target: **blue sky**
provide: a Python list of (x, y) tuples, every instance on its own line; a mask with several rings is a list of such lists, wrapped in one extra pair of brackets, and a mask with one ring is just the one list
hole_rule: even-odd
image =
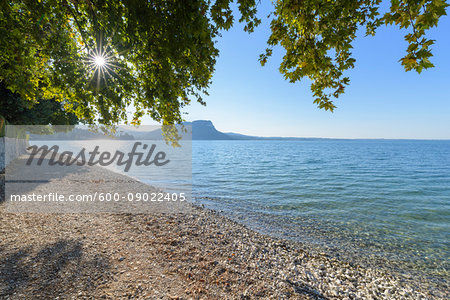
[(207, 107), (194, 103), (184, 110), (189, 114), (184, 117), (189, 121), (202, 119), (211, 120), (219, 131), (236, 132), (250, 135), (346, 138), (395, 138), (450, 139), (450, 18), (446, 16), (440, 19), (439, 28), (430, 31), (429, 37), (437, 40), (432, 49), (434, 55), (430, 60), (435, 64), (435, 68), (423, 71), (420, 75), (414, 72), (405, 72), (398, 60), (404, 55), (407, 45), (403, 37), (406, 31), (400, 31), (394, 26), (379, 28), (375, 37), (365, 37), (362, 29), (354, 45), (353, 54), (357, 61), (355, 67), (347, 73), (351, 81), (344, 95), (335, 101), (337, 108), (334, 113), (318, 109), (314, 103), (308, 79), (293, 84), (285, 81), (278, 69), (284, 51), (280, 48), (275, 49), (273, 56), (263, 68), (259, 63), (257, 58), (264, 51), (269, 33), (269, 20), (265, 17), (271, 9), (271, 2), (262, 0), (259, 10), (263, 23), (251, 34), (244, 32), (242, 24), (237, 24), (230, 30), (223, 33), (217, 44), (220, 51), (212, 84), (209, 91), (210, 96), (206, 97)]

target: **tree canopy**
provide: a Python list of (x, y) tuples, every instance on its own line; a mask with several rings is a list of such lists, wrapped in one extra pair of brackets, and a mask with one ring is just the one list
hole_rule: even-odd
[[(32, 106), (47, 101), (58, 103), (61, 109), (88, 123), (113, 124), (120, 122), (138, 124), (144, 113), (164, 124), (181, 123), (183, 107), (194, 101), (204, 104), (202, 96), (207, 93), (219, 52), (215, 44), (222, 30), (228, 30), (237, 19), (245, 24), (244, 30), (251, 32), (262, 22), (257, 15), (258, 3), (254, 0), (236, 0), (236, 14), (232, 0), (196, 0), (188, 1), (166, 0), (145, 1), (139, 0), (19, 0), (0, 2), (0, 80), (5, 87)], [(430, 48), (434, 41), (426, 37), (427, 30), (438, 25), (439, 18), (446, 14), (447, 2), (440, 0), (391, 0), (390, 11), (380, 14), (381, 0), (274, 0), (274, 10), (271, 14), (271, 33), (268, 39), (268, 47), (259, 59), (263, 66), (271, 55), (273, 46), (280, 45), (286, 51), (279, 69), (288, 81), (296, 82), (306, 77), (310, 79), (315, 103), (321, 108), (332, 111), (335, 107), (333, 100), (343, 93), (350, 80), (344, 73), (356, 64), (351, 52), (358, 28), (365, 28), (368, 35), (374, 35), (377, 28), (383, 25), (393, 25), (410, 30), (405, 39), (409, 45), (401, 62), (406, 71), (414, 70), (418, 72), (433, 66), (429, 59), (432, 55)], [(129, 107), (135, 108), (133, 116), (126, 115)]]
[(5, 88), (4, 84), (0, 82), (0, 115), (4, 117), (7, 120), (11, 120), (13, 124), (24, 125), (45, 125), (49, 124), (60, 125), (76, 125), (79, 121), (75, 114), (65, 110), (62, 103), (52, 99), (50, 99), (36, 103), (32, 103), (21, 98), (20, 95), (12, 93), (10, 90)]

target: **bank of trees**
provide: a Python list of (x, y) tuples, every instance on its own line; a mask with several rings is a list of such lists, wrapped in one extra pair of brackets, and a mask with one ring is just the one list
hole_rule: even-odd
[[(220, 38), (220, 31), (229, 29), (235, 21), (244, 22), (246, 31), (252, 32), (260, 22), (257, 12), (258, 2), (251, 0), (237, 0), (235, 10), (231, 0), (154, 1), (124, 0), (19, 0), (0, 2), (0, 77), (2, 94), (7, 94), (7, 99), (1, 99), (0, 113), (14, 123), (31, 122), (36, 118), (44, 122), (71, 123), (78, 119), (88, 123), (112, 124), (125, 121), (135, 125), (145, 113), (163, 124), (181, 123), (183, 107), (194, 101), (204, 104), (203, 95), (207, 95), (218, 53), (214, 41)], [(296, 82), (306, 77), (310, 79), (314, 101), (321, 109), (332, 110), (336, 107), (333, 101), (343, 93), (350, 80), (344, 73), (356, 63), (350, 51), (358, 29), (365, 28), (368, 35), (374, 35), (379, 26), (390, 25), (408, 29), (405, 39), (409, 44), (400, 62), (406, 70), (420, 72), (433, 66), (430, 59), (433, 42), (425, 36), (429, 29), (438, 25), (439, 19), (446, 14), (447, 2), (442, 0), (391, 0), (389, 12), (380, 14), (380, 0), (277, 0), (271, 15), (271, 30), (266, 51), (258, 58), (263, 66), (272, 54), (272, 48), (280, 44), (286, 51), (279, 70), (288, 81)], [(126, 114), (129, 107), (134, 107), (134, 115), (130, 117)]]

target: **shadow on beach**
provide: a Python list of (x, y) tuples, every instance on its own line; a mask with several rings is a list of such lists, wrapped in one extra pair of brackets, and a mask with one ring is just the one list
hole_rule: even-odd
[(42, 297), (54, 298), (58, 296), (76, 295), (79, 291), (87, 291), (94, 290), (98, 281), (107, 279), (104, 272), (109, 269), (109, 263), (107, 258), (100, 255), (93, 257), (86, 257), (83, 253), (81, 242), (74, 240), (61, 240), (36, 249), (31, 245), (13, 251), (7, 251), (2, 245), (0, 248), (0, 297), (23, 296), (38, 295)]

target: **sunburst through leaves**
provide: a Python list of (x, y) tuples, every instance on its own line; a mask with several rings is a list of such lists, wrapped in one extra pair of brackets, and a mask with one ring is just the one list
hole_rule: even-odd
[(120, 67), (117, 64), (113, 63), (114, 59), (113, 58), (113, 49), (102, 49), (102, 46), (97, 49), (89, 51), (87, 62), (91, 76), (90, 83), (96, 77), (96, 87), (99, 91), (102, 81), (108, 87), (108, 78), (112, 78), (114, 73), (115, 74), (117, 73), (113, 70)]

